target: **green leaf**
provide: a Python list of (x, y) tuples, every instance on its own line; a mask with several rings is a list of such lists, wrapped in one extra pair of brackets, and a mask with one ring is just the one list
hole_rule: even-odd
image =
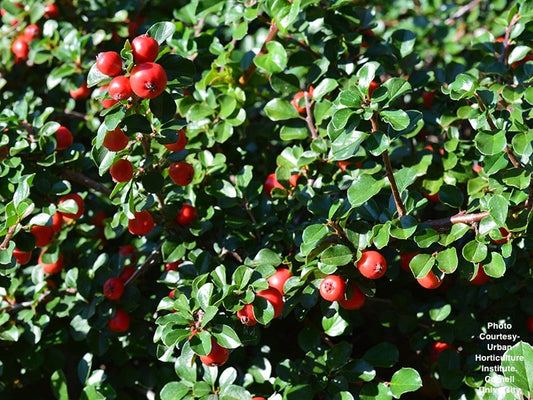
[(378, 367), (389, 368), (395, 365), (399, 360), (399, 351), (397, 347), (393, 344), (388, 342), (383, 342), (374, 346), (368, 350), (366, 352), (362, 358), (373, 366)]
[(487, 263), (483, 264), (483, 267), (487, 275), (494, 278), (498, 278), (502, 277), (505, 273), (506, 269), (506, 264), (504, 259), (500, 253), (494, 252), (490, 252), (491, 260)]
[(392, 400), (392, 393), (388, 385), (386, 385), (382, 382), (371, 382), (364, 385), (361, 391), (359, 396), (361, 400)]
[(262, 265), (270, 265), (275, 267), (279, 265), (282, 260), (280, 255), (276, 252), (268, 248), (264, 248), (259, 251), (256, 255), (253, 260), (253, 265), (259, 266)]
[(237, 334), (234, 329), (227, 325), (218, 325), (211, 331), (216, 340), (218, 344), (226, 348), (230, 349), (234, 349), (243, 346)]
[(408, 238), (412, 236), (416, 230), (418, 225), (418, 222), (416, 218), (410, 215), (406, 215), (396, 220), (391, 224), (390, 235), (398, 239), (402, 239), (403, 240)]
[(359, 81), (359, 87), (365, 90), (365, 93), (368, 93), (368, 89), (376, 74), (379, 65), (374, 62), (368, 62), (361, 67), (357, 73), (357, 77)]
[(175, 24), (170, 22), (157, 22), (148, 29), (147, 34), (149, 36), (156, 40), (160, 46), (165, 40), (171, 38), (175, 31)]
[(464, 73), (460, 73), (456, 78), (448, 87), (449, 88), (445, 91), (449, 93), (452, 100), (458, 100), (464, 98), (469, 98), (473, 96), (479, 84), (474, 76)]
[(371, 198), (379, 192), (383, 186), (383, 180), (377, 180), (368, 174), (361, 173), (354, 179), (351, 185), (348, 190), (348, 198), (350, 202), (353, 207), (358, 207), (362, 205)]
[(323, 97), (328, 94), (335, 90), (338, 86), (339, 85), (337, 80), (330, 78), (325, 78), (314, 88), (313, 93), (313, 98), (315, 101), (319, 101)]
[(477, 263), (483, 261), (487, 256), (488, 250), (487, 246), (483, 243), (479, 242), (475, 240), (472, 240), (465, 245), (462, 250), (463, 257), (468, 261), (473, 263)]
[(287, 101), (279, 98), (274, 98), (268, 102), (265, 106), (264, 110), (267, 116), (273, 121), (277, 121), (290, 119), (299, 117), (299, 113), (297, 111), (294, 106)]
[(483, 131), (479, 131), (474, 138), (474, 142), (477, 148), (482, 154), (487, 155), (495, 155), (499, 153), (503, 152), (507, 144), (507, 142), (504, 129), (495, 133)]
[(344, 333), (344, 332), (349, 325), (348, 321), (343, 318), (339, 312), (339, 306), (337, 302), (332, 302), (329, 306), (322, 319), (322, 327), (327, 335), (333, 337), (339, 336)]
[(453, 273), (457, 269), (458, 263), (458, 259), (457, 252), (455, 247), (450, 247), (446, 249), (438, 252), (436, 259), (439, 269), (447, 273)]
[(446, 318), (450, 315), (452, 310), (451, 305), (447, 304), (444, 305), (439, 307), (429, 309), (429, 315), (432, 321), (434, 321), (438, 322), (446, 320)]
[(258, 67), (263, 69), (270, 74), (282, 72), (285, 68), (287, 64), (288, 59), (286, 51), (283, 45), (276, 41), (271, 41), (266, 44), (267, 49), (267, 53), (263, 55), (260, 55), (254, 58), (254, 62)]
[(348, 264), (352, 260), (353, 256), (352, 251), (346, 246), (341, 244), (337, 244), (328, 247), (322, 252), (321, 256), (321, 260), (324, 264), (334, 266), (342, 266)]
[(62, 370), (57, 370), (52, 373), (51, 378), (51, 382), (52, 390), (56, 399), (61, 400), (68, 400), (69, 398), (67, 383), (66, 377)]
[(197, 293), (196, 298), (200, 307), (205, 310), (206, 309), (210, 306), (211, 302), (211, 298), (213, 294), (214, 289), (214, 285), (209, 282), (204, 284), (199, 288)]
[(176, 104), (171, 94), (164, 90), (160, 95), (155, 98), (150, 100), (149, 103), (150, 109), (157, 118), (163, 123), (172, 120), (175, 116), (177, 108)]
[(401, 110), (382, 110), (379, 115), (383, 121), (391, 126), (394, 130), (398, 131), (406, 129), (410, 125), (410, 120), (409, 116), (405, 111)]
[(461, 208), (463, 204), (464, 200), (464, 196), (460, 188), (456, 187), (458, 186), (444, 184), (440, 187), (438, 196), (440, 201), (445, 204), (453, 208)]
[(409, 392), (413, 392), (418, 390), (422, 385), (422, 380), (419, 374), (415, 369), (409, 368), (402, 368), (394, 373), (390, 382), (390, 389), (392, 393), (395, 398), (400, 398), (402, 394)]
[(414, 47), (416, 40), (416, 35), (411, 31), (404, 29), (398, 29), (392, 34), (391, 39), (391, 43), (398, 51), (401, 58), (406, 58), (409, 54), (413, 52)]
[(161, 400), (179, 400), (186, 396), (189, 392), (191, 390), (188, 386), (181, 382), (170, 382), (165, 384), (161, 390), (159, 395), (160, 395)]
[(24, 175), (19, 178), (19, 183), (15, 192), (13, 196), (13, 201), (15, 208), (18, 208), (19, 204), (24, 200), (28, 198), (30, 194), (30, 190), (35, 174), (30, 174), (28, 175)]
[(505, 226), (508, 212), (509, 204), (508, 200), (501, 195), (494, 194), (489, 200), (489, 213), (495, 223), (499, 226)]
[(357, 153), (361, 144), (368, 136), (368, 134), (360, 131), (353, 130), (351, 131), (344, 131), (331, 142), (331, 158), (335, 160), (345, 160), (351, 157)]
[(412, 90), (411, 86), (409, 82), (402, 78), (391, 78), (381, 85), (387, 89), (389, 98), (385, 106), (387, 106), (396, 99), (408, 93)]
[(409, 265), (413, 274), (415, 278), (421, 278), (426, 276), (429, 272), (433, 266), (435, 262), (435, 258), (430, 254), (426, 254), (420, 253), (422, 254), (418, 254), (411, 260)]
[(504, 357), (501, 364), (504, 369), (504, 375), (508, 378), (512, 378), (512, 385), (521, 389), (524, 394), (528, 393), (533, 393), (533, 347), (529, 344), (521, 341), (505, 352)]

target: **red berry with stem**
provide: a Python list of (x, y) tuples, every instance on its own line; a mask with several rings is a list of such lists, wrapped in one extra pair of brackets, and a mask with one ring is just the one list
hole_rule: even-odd
[(132, 163), (128, 160), (124, 159), (119, 159), (111, 166), (109, 171), (113, 181), (117, 183), (126, 182), (130, 181), (132, 179), (134, 172)]
[(184, 161), (178, 161), (180, 162), (175, 162), (171, 164), (168, 168), (168, 172), (169, 176), (172, 180), (172, 181), (181, 186), (185, 186), (191, 183), (194, 177), (195, 172), (194, 167), (190, 164)]
[(344, 279), (337, 275), (332, 274), (323, 278), (319, 286), (319, 292), (322, 298), (328, 301), (340, 301), (344, 296), (346, 289), (346, 283)]
[(103, 292), (105, 297), (111, 300), (119, 300), (125, 290), (123, 281), (119, 278), (112, 277), (108, 279), (103, 286)]
[(184, 226), (189, 225), (196, 219), (197, 215), (197, 211), (195, 207), (187, 203), (183, 203), (182, 207), (178, 213), (178, 214), (175, 219), (175, 221), (179, 224)]
[(126, 332), (129, 328), (130, 322), (130, 318), (129, 314), (124, 311), (120, 309), (117, 309), (114, 316), (109, 320), (108, 325), (111, 330), (115, 332), (121, 333)]
[(123, 75), (119, 75), (114, 77), (111, 81), (108, 86), (108, 93), (113, 99), (118, 101), (125, 100), (131, 97), (132, 93), (131, 85), (130, 84), (130, 80), (127, 76)]
[(119, 53), (112, 51), (108, 51), (106, 52), (102, 52), (97, 55), (96, 68), (103, 74), (109, 76), (114, 76), (119, 75), (122, 71), (123, 66), (122, 59)]
[(150, 233), (153, 229), (155, 225), (152, 217), (149, 211), (145, 210), (141, 211), (135, 211), (133, 219), (129, 220), (128, 225), (128, 229), (131, 234), (136, 235), (146, 235)]
[(130, 76), (130, 83), (133, 93), (142, 98), (152, 99), (160, 95), (165, 90), (167, 83), (167, 76), (165, 71), (161, 65), (151, 62), (145, 62), (136, 65), (132, 70)]
[(68, 128), (64, 126), (60, 126), (56, 131), (55, 133), (56, 143), (56, 150), (63, 150), (67, 148), (73, 144), (73, 136), (71, 132)]
[(386, 272), (387, 268), (387, 264), (385, 259), (379, 252), (371, 250), (366, 250), (362, 252), (361, 258), (357, 262), (357, 267), (361, 274), (367, 278), (372, 279), (378, 279), (382, 277)]
[(142, 35), (134, 38), (131, 43), (133, 57), (136, 64), (147, 62), (153, 62), (157, 58), (159, 51), (159, 45), (157, 41), (151, 37), (146, 35)]
[(103, 142), (103, 146), (107, 148), (108, 150), (116, 152), (120, 151), (126, 148), (129, 142), (128, 136), (124, 134), (123, 130), (119, 127), (117, 127), (113, 130), (107, 132), (104, 138)]

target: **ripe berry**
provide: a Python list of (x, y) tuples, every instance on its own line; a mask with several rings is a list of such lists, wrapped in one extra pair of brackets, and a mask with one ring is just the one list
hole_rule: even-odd
[(118, 278), (122, 283), (126, 283), (135, 272), (135, 268), (130, 265), (125, 265)]
[(165, 90), (167, 83), (167, 76), (165, 71), (161, 65), (151, 62), (145, 62), (136, 65), (132, 70), (130, 76), (130, 83), (132, 91), (139, 97), (151, 99), (157, 97)]
[(346, 289), (346, 283), (343, 278), (337, 275), (332, 274), (327, 276), (323, 278), (319, 286), (319, 292), (322, 297), (323, 298), (328, 301), (339, 301), (344, 298), (344, 296)]
[(175, 219), (176, 222), (181, 225), (189, 225), (195, 220), (197, 216), (197, 212), (195, 207), (187, 203), (183, 203), (182, 207), (178, 213), (178, 214)]
[(78, 100), (85, 99), (89, 97), (91, 93), (91, 89), (88, 88), (87, 83), (88, 82), (84, 82), (79, 88), (69, 90), (69, 94), (73, 99)]
[(111, 166), (109, 171), (113, 181), (118, 183), (123, 182), (127, 182), (131, 180), (133, 176), (134, 171), (131, 162), (125, 159), (119, 159)]
[(109, 328), (113, 331), (120, 333), (126, 332), (129, 328), (130, 322), (130, 316), (124, 311), (120, 309), (117, 309), (113, 318), (112, 317), (108, 323)]
[(102, 52), (97, 55), (96, 67), (102, 74), (110, 76), (114, 76), (119, 75), (122, 71), (122, 59), (118, 52), (112, 51), (108, 51), (106, 52)]
[(119, 101), (121, 100), (125, 100), (131, 97), (132, 91), (130, 83), (130, 79), (127, 76), (121, 75), (114, 77), (111, 81), (108, 86), (108, 92), (111, 97), (115, 100)]
[(14, 256), (16, 260), (20, 265), (24, 265), (28, 263), (30, 260), (32, 256), (32, 252), (31, 251), (27, 252), (22, 251), (17, 248), (15, 248), (12, 255)]
[(73, 200), (77, 205), (78, 210), (74, 213), (61, 212), (63, 220), (66, 222), (79, 219), (84, 213), (84, 201), (82, 197), (78, 194), (74, 193), (70, 193), (60, 198), (58, 203), (59, 205), (68, 200)]
[(497, 244), (501, 244), (505, 243), (509, 241), (509, 236), (510, 232), (506, 229), (502, 227), (501, 227), (498, 229), (503, 238), (499, 239), (491, 239), (493, 243)]
[(422, 94), (422, 98), (424, 106), (428, 109), (431, 109), (433, 100), (436, 95), (437, 92), (435, 91), (424, 91)]
[(185, 186), (191, 183), (194, 177), (195, 172), (194, 167), (190, 164), (184, 161), (176, 162), (171, 164), (168, 168), (168, 173), (171, 179), (177, 184), (181, 186)]
[(416, 255), (421, 254), (418, 252), (410, 252), (408, 253), (401, 253), (400, 256), (400, 264), (401, 268), (407, 272), (411, 272), (410, 266), (409, 265), (411, 261)]
[(386, 272), (387, 268), (387, 264), (385, 259), (379, 252), (371, 250), (367, 250), (362, 252), (361, 258), (357, 261), (357, 267), (362, 275), (370, 279), (378, 279), (382, 277)]
[(60, 15), (60, 11), (58, 7), (55, 3), (47, 3), (45, 6), (45, 12), (44, 17), (47, 19), (57, 19)]
[(380, 86), (379, 85), (377, 82), (373, 81), (371, 81), (369, 86), (368, 93), (368, 97), (371, 98), (374, 91), (376, 89)]
[(456, 351), (455, 347), (453, 345), (443, 342), (435, 342), (431, 345), (430, 352), (430, 356), (433, 362), (437, 362), (439, 356), (442, 351), (447, 350), (451, 350)]
[(486, 283), (490, 280), (490, 278), (486, 273), (481, 263), (480, 265), (479, 263), (477, 272), (474, 278), (469, 281), (472, 284), (478, 286), (484, 285)]
[(436, 274), (431, 271), (429, 271), (427, 275), (423, 277), (419, 278), (416, 278), (417, 282), (423, 287), (427, 289), (435, 289), (439, 287), (442, 283), (442, 281)]
[(105, 297), (111, 300), (119, 300), (122, 295), (124, 291), (124, 286), (123, 281), (119, 278), (113, 278), (115, 277), (107, 279), (103, 286), (103, 292)]
[(178, 138), (176, 142), (170, 144), (166, 144), (164, 145), (167, 149), (171, 151), (178, 152), (183, 151), (187, 143), (187, 137), (184, 129), (181, 129), (177, 131), (178, 135)]
[(345, 309), (350, 310), (358, 309), (362, 307), (366, 301), (366, 297), (356, 284), (352, 284), (352, 289), (353, 293), (351, 297), (347, 299), (347, 290), (339, 301), (339, 305)]
[(38, 25), (34, 24), (30, 24), (25, 27), (23, 34), (23, 38), (27, 41), (29, 42), (40, 37), (41, 33), (40, 27)]
[(264, 191), (270, 198), (271, 196), (271, 192), (273, 188), (276, 188), (283, 189), (283, 187), (279, 182), (276, 177), (275, 173), (270, 173), (267, 177), (264, 184)]
[(307, 94), (308, 101), (311, 101), (313, 95), (314, 87), (310, 86), (308, 91), (301, 91), (296, 94), (293, 98), (291, 102), (291, 103), (298, 113), (302, 114), (302, 113), (306, 112), (305, 97)]
[(177, 269), (182, 262), (183, 261), (179, 260), (174, 262), (169, 262), (165, 263), (165, 271), (173, 271), (177, 270)]
[(26, 61), (28, 59), (29, 51), (29, 46), (27, 40), (24, 39), (26, 38), (18, 38), (12, 43), (11, 50), (14, 55), (15, 55), (17, 63), (22, 61)]
[(293, 275), (288, 268), (278, 268), (274, 274), (267, 279), (269, 286), (274, 288), (278, 290), (283, 296), (284, 293), (284, 286), (286, 281)]
[(64, 126), (60, 126), (56, 131), (55, 133), (56, 143), (56, 150), (63, 150), (69, 147), (73, 142), (73, 136), (71, 132), (68, 128)]
[(257, 322), (253, 310), (253, 306), (251, 303), (247, 304), (241, 309), (237, 311), (237, 316), (241, 323), (248, 326), (252, 326), (256, 324)]
[(136, 253), (136, 249), (133, 245), (129, 244), (127, 244), (120, 247), (118, 253), (124, 257), (125, 259), (129, 258), (133, 263), (136, 261), (137, 257), (135, 253)]
[(52, 223), (51, 225), (54, 232), (54, 233), (58, 233), (61, 229), (63, 225), (63, 217), (62, 213), (58, 211), (52, 217)]
[(44, 225), (34, 225), (29, 231), (34, 235), (36, 240), (35, 245), (36, 247), (40, 248), (48, 246), (51, 242), (53, 238), (54, 234), (54, 230), (53, 230), (52, 226)]
[(213, 337), (211, 339), (211, 349), (210, 353), (206, 355), (200, 356), (200, 361), (205, 365), (210, 367), (217, 366), (221, 366), (227, 362), (230, 353), (228, 349), (221, 346), (217, 343)]
[(274, 288), (270, 287), (260, 291), (256, 293), (256, 296), (266, 299), (273, 306), (274, 310), (274, 318), (278, 317), (283, 313), (284, 303), (283, 298), (280, 292)]
[(108, 131), (105, 136), (103, 142), (103, 146), (107, 148), (108, 150), (116, 152), (120, 151), (126, 148), (129, 142), (129, 138), (125, 135), (123, 131), (120, 127), (116, 127), (113, 131)]
[(45, 251), (42, 251), (39, 256), (38, 260), (38, 264), (42, 266), (44, 273), (49, 274), (54, 274), (59, 272), (63, 269), (64, 265), (64, 256), (60, 252), (55, 260), (47, 260), (45, 261), (43, 256), (45, 253)]
[(151, 37), (144, 35), (133, 38), (131, 44), (133, 57), (136, 64), (148, 62), (153, 62), (157, 58), (159, 51), (159, 46), (157, 41)]
[(153, 219), (151, 215), (148, 210), (144, 210), (140, 212), (136, 211), (133, 219), (129, 220), (128, 225), (128, 229), (131, 234), (136, 235), (146, 235), (150, 233), (153, 229), (155, 225)]

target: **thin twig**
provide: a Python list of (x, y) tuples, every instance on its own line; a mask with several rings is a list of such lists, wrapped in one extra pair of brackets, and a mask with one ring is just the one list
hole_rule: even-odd
[(469, 214), (463, 213), (459, 213), (453, 216), (440, 219), (436, 220), (432, 220), (426, 221), (424, 223), (438, 230), (443, 229), (455, 224), (462, 223), (470, 225), (475, 224), (481, 221), (485, 217), (489, 216), (489, 212), (487, 211), (477, 213)]
[(317, 139), (319, 135), (313, 119), (311, 107), (311, 102), (309, 101), (308, 92), (306, 91), (305, 90), (304, 95), (306, 110), (306, 115), (305, 120), (311, 132), (311, 135), (313, 139)]
[(70, 181), (74, 181), (97, 191), (107, 196), (111, 196), (112, 190), (104, 185), (90, 178), (79, 172), (68, 169), (63, 169), (60, 176)]
[(454, 24), (455, 20), (461, 17), (465, 14), (467, 13), (477, 6), (482, 1), (480, 0), (474, 0), (467, 4), (462, 7), (449, 18), (445, 20), (445, 25), (450, 25)]
[(130, 277), (124, 284), (124, 286), (127, 286), (137, 279), (142, 273), (157, 261), (161, 253), (161, 249), (162, 245), (161, 243), (155, 250), (153, 250), (144, 263), (137, 267), (133, 274)]
[[(278, 27), (276, 23), (272, 19), (270, 26), (268, 34), (259, 53), (255, 57), (263, 55), (267, 52), (267, 44), (274, 39), (278, 32)], [(257, 68), (256, 64), (252, 61), (249, 67), (245, 70), (240, 78), (239, 77), (239, 82), (241, 85), (245, 85), (251, 77)]]

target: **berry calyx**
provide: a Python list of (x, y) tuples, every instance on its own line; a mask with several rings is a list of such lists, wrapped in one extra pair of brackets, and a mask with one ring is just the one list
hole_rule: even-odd
[(153, 219), (151, 215), (146, 209), (142, 211), (136, 211), (134, 214), (134, 218), (128, 221), (128, 229), (131, 234), (136, 235), (146, 235), (150, 233), (153, 229), (155, 225)]
[(346, 283), (344, 279), (337, 275), (331, 274), (323, 278), (319, 286), (319, 292), (322, 298), (328, 301), (339, 301), (344, 298), (344, 296), (346, 289)]
[(196, 219), (197, 215), (197, 211), (195, 207), (187, 203), (183, 203), (182, 207), (178, 213), (178, 214), (175, 219), (176, 222), (181, 225), (189, 225)]
[(129, 142), (128, 136), (124, 134), (123, 130), (119, 127), (117, 127), (112, 131), (108, 131), (105, 136), (103, 142), (103, 146), (107, 148), (108, 150), (116, 152), (120, 151), (126, 148)]
[(55, 133), (56, 143), (56, 150), (63, 150), (67, 148), (71, 145), (73, 144), (73, 136), (71, 132), (68, 128), (64, 126), (60, 126), (56, 131)]
[(430, 271), (429, 271), (427, 275), (423, 277), (420, 278), (416, 278), (417, 282), (423, 287), (427, 289), (435, 289), (439, 287), (442, 283), (442, 281), (434, 272)]
[(285, 283), (289, 278), (293, 276), (293, 275), (288, 268), (278, 268), (274, 274), (270, 276), (267, 280), (270, 287), (277, 289), (283, 296), (284, 293), (284, 287)]
[(387, 268), (387, 263), (385, 259), (379, 252), (372, 250), (363, 251), (360, 259), (358, 260), (356, 265), (360, 273), (367, 278), (372, 279), (378, 279), (382, 277), (386, 272)]
[(254, 314), (253, 310), (253, 306), (251, 303), (247, 304), (241, 309), (237, 311), (237, 316), (238, 318), (241, 323), (247, 326), (252, 326), (257, 324), (257, 321)]
[(103, 292), (105, 297), (111, 300), (119, 300), (122, 295), (124, 291), (124, 285), (122, 279), (113, 277), (108, 279), (103, 286)]
[(109, 320), (108, 325), (111, 330), (115, 332), (121, 333), (126, 332), (129, 328), (130, 322), (130, 318), (129, 314), (120, 309), (116, 309), (114, 317)]
[(225, 364), (229, 358), (230, 352), (228, 349), (219, 345), (213, 337), (211, 337), (211, 349), (210, 353), (206, 355), (200, 356), (200, 361), (205, 365), (210, 367), (217, 366), (221, 366)]
[(184, 161), (178, 161), (180, 162), (175, 162), (171, 164), (168, 168), (168, 172), (169, 176), (172, 180), (172, 181), (181, 186), (186, 186), (191, 183), (194, 177), (195, 172), (194, 167), (190, 164)]
[(347, 289), (342, 297), (339, 301), (339, 305), (343, 308), (348, 310), (352, 310), (361, 308), (364, 304), (366, 300), (366, 296), (364, 294), (354, 282), (351, 286), (352, 294), (348, 299), (348, 291)]
[(157, 41), (151, 37), (146, 35), (141, 35), (133, 39), (131, 43), (133, 57), (136, 64), (148, 62), (153, 62), (157, 58), (159, 51), (159, 45)]
[(167, 83), (167, 76), (165, 71), (161, 65), (153, 62), (144, 62), (136, 65), (132, 70), (130, 76), (130, 83), (133, 93), (142, 98), (152, 99), (160, 95), (165, 90)]
[(97, 55), (96, 68), (103, 74), (109, 76), (114, 76), (119, 75), (122, 71), (123, 66), (122, 59), (119, 53), (112, 51), (108, 51), (106, 52), (102, 52)]
[(111, 166), (109, 171), (113, 181), (117, 183), (130, 181), (132, 178), (134, 173), (133, 166), (131, 162), (125, 159), (119, 159)]

